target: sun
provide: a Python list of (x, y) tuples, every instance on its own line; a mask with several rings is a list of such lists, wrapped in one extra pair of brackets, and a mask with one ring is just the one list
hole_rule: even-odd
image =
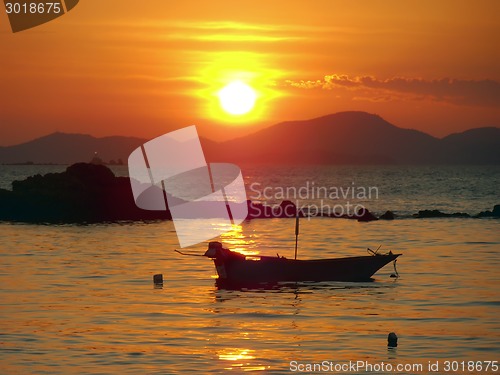
[(245, 114), (252, 110), (255, 104), (257, 97), (256, 93), (252, 87), (241, 81), (232, 81), (220, 90), (218, 94), (220, 104), (223, 110), (229, 114), (237, 116)]

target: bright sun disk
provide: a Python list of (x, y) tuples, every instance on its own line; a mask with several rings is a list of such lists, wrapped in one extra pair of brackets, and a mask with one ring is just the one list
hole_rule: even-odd
[(257, 96), (254, 90), (248, 85), (240, 81), (233, 81), (228, 84), (218, 92), (218, 95), (221, 107), (228, 113), (234, 115), (242, 115), (248, 113), (254, 106)]

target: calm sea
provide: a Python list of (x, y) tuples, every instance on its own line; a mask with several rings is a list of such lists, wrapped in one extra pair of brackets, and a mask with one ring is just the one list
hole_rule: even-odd
[[(366, 254), (367, 247), (404, 254), (398, 261), (399, 279), (391, 278), (392, 264), (380, 270), (370, 283), (325, 283), (289, 285), (271, 290), (224, 290), (216, 288), (214, 267), (209, 259), (182, 256), (173, 251), (178, 245), (172, 222), (92, 225), (37, 225), (0, 223), (0, 374), (202, 374), (262, 372), (272, 374), (305, 373), (308, 365), (328, 373), (427, 373), (486, 373), (495, 373), (487, 361), (500, 361), (500, 221), (496, 219), (413, 219), (407, 217), (421, 209), (439, 209), (446, 212), (478, 213), (499, 204), (500, 167), (244, 167), (248, 196), (272, 204), (281, 188), (296, 187), (289, 195), (305, 186), (299, 204), (333, 204), (361, 203), (378, 214), (390, 209), (404, 217), (400, 220), (363, 223), (342, 219), (315, 218), (300, 221), (299, 257), (304, 259)], [(294, 219), (270, 219), (245, 222), (222, 236), (221, 240), (233, 249), (252, 254), (293, 256)], [(13, 179), (36, 173), (61, 171), (66, 167), (0, 166), (0, 187), (8, 187)], [(378, 187), (378, 197), (313, 197), (314, 187), (320, 186), (331, 192), (340, 187)], [(400, 342), (396, 349), (387, 349), (387, 333), (396, 331)], [(158, 272), (164, 275), (164, 287), (155, 289), (151, 277)], [(198, 254), (206, 250), (204, 243), (187, 250)], [(350, 363), (361, 367), (342, 370), (338, 365)], [(122, 167), (117, 174), (127, 174)]]

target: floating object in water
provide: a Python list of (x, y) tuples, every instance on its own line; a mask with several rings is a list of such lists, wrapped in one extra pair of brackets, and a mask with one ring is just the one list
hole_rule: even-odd
[(161, 274), (155, 274), (153, 277), (153, 281), (155, 285), (163, 285), (163, 275)]
[(388, 347), (393, 348), (394, 348), (398, 346), (397, 341), (398, 341), (398, 337), (397, 337), (396, 333), (392, 332), (388, 334)]

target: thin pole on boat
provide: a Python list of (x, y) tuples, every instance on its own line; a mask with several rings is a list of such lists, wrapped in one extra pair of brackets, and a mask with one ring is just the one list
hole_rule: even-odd
[(299, 230), (299, 215), (297, 210), (296, 217), (295, 235), (295, 261), (297, 258), (298, 240)]
[(194, 256), (203, 257), (206, 255), (196, 254), (185, 253), (179, 250), (175, 249), (174, 250), (174, 251), (182, 255), (189, 256)]

